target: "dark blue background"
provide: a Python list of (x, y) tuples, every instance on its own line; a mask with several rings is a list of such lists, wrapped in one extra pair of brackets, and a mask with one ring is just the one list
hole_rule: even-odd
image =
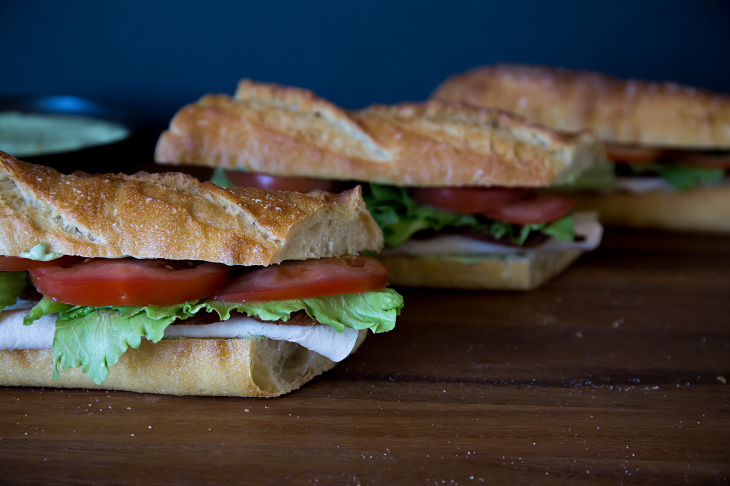
[(486, 2), (456, 0), (439, 2), (415, 1), (275, 1), (258, 3), (237, 1), (14, 1), (0, 0), (0, 59), (2, 63), (0, 94), (64, 93), (122, 101), (144, 110), (155, 124), (164, 125), (176, 109), (207, 92), (232, 92), (239, 77), (307, 87), (343, 106), (353, 108), (373, 103), (424, 99), (436, 85), (448, 75), (479, 64), (506, 61), (550, 64), (601, 70), (618, 76), (673, 80), (730, 93), (730, 1), (532, 1)]

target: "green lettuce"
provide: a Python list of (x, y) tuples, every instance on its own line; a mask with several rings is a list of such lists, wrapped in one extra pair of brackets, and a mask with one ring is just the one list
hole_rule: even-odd
[(721, 168), (717, 169), (702, 168), (679, 164), (665, 163), (660, 164), (656, 163), (649, 163), (645, 164), (629, 164), (629, 168), (636, 174), (656, 173), (677, 191), (685, 191), (693, 188), (703, 183), (709, 183), (721, 181), (725, 176), (725, 170)]
[(23, 324), (27, 326), (32, 324), (36, 320), (46, 315), (62, 312), (75, 307), (71, 305), (58, 302), (48, 297), (44, 296), (23, 318)]
[(338, 332), (342, 332), (346, 326), (358, 330), (370, 329), (374, 334), (392, 330), (395, 324), (395, 320), (403, 306), (403, 297), (392, 289), (386, 288), (379, 291), (350, 294), (332, 295), (303, 299), (280, 301), (241, 303), (228, 303), (216, 301), (202, 301), (209, 313), (212, 309), (217, 312), (222, 320), (227, 320), (233, 310), (266, 320), (281, 320), (286, 322), (293, 312), (303, 310), (311, 317), (321, 323), (332, 327)]
[(312, 318), (341, 332), (347, 327), (359, 330), (370, 329), (377, 333), (392, 330), (403, 305), (403, 298), (393, 290), (387, 288), (379, 291), (351, 294), (325, 296), (296, 300), (242, 303), (230, 303), (208, 300), (171, 306), (119, 306), (97, 307), (75, 306), (59, 303), (45, 296), (24, 319), (24, 324), (29, 325), (35, 320), (45, 315), (58, 313), (53, 343), (53, 379), (57, 379), (59, 371), (78, 367), (99, 385), (108, 377), (109, 369), (129, 347), (138, 348), (143, 338), (156, 342), (163, 338), (165, 328), (176, 320), (185, 320), (200, 311), (216, 312), (222, 320), (229, 320), (232, 310), (269, 321), (280, 320), (287, 322), (292, 313), (303, 310)]
[(695, 167), (685, 165), (663, 164), (659, 164), (661, 168), (660, 172), (660, 176), (677, 190), (682, 191), (688, 190), (704, 183), (720, 182), (725, 176), (725, 169), (714, 169)]
[(575, 232), (574, 230), (573, 217), (568, 215), (562, 218), (549, 222), (536, 225), (531, 225), (533, 231), (538, 231), (552, 237), (558, 241), (573, 241)]
[(17, 301), (17, 298), (26, 285), (27, 272), (23, 271), (18, 272), (6, 271), (0, 271), (0, 312), (6, 307), (14, 305)]
[(176, 320), (189, 318), (205, 306), (188, 303), (166, 307), (150, 306), (146, 307), (128, 306), (90, 307), (65, 304), (44, 296), (24, 318), (24, 324), (29, 325), (44, 315), (57, 314), (53, 344), (53, 380), (57, 380), (59, 371), (71, 368), (79, 368), (91, 378), (95, 383), (100, 384), (106, 379), (109, 369), (129, 347), (138, 348), (143, 337), (156, 343), (161, 339), (167, 326)]
[(216, 167), (210, 179), (210, 182), (221, 187), (231, 188), (235, 186), (226, 175), (223, 168)]
[(139, 347), (142, 337), (157, 343), (163, 336), (164, 330), (175, 318), (152, 320), (143, 312), (124, 318), (118, 310), (102, 308), (82, 315), (80, 317), (67, 319), (62, 317), (62, 312), (57, 318), (52, 350), (53, 360), (53, 380), (58, 379), (59, 369), (79, 368), (97, 384), (104, 382), (109, 372), (108, 367), (115, 364), (121, 355), (130, 347), (135, 348)]
[(505, 222), (480, 219), (473, 215), (452, 213), (421, 205), (408, 196), (406, 189), (398, 187), (370, 184), (370, 193), (364, 197), (369, 211), (382, 230), (386, 248), (393, 248), (402, 244), (418, 231), (429, 229), (438, 231), (446, 227), (466, 227), (479, 231), (495, 238), (507, 238), (515, 244), (522, 245), (532, 231), (544, 233), (562, 241), (572, 241), (574, 237), (572, 218), (570, 215), (554, 221), (528, 225), (513, 225)]
[[(711, 169), (673, 163), (645, 163), (641, 164), (627, 164), (628, 168), (635, 174), (639, 175), (646, 174), (657, 174), (677, 191), (683, 191), (691, 189), (703, 183), (718, 182), (725, 177), (725, 169)], [(596, 165), (582, 172), (576, 179), (551, 186), (552, 189), (563, 191), (589, 191), (610, 189), (616, 186), (618, 178), (615, 174), (615, 164), (610, 163)]]

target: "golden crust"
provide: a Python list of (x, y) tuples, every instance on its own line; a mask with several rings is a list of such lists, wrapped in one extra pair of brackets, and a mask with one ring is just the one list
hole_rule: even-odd
[[(130, 349), (120, 357), (118, 363), (110, 367), (110, 373), (104, 383), (97, 385), (78, 369), (61, 370), (58, 381), (52, 381), (52, 357), (50, 349), (34, 350), (0, 350), (0, 384), (7, 386), (34, 386), (72, 388), (92, 388), (175, 395), (201, 395), (259, 397), (273, 397), (295, 390), (316, 376), (334, 367), (336, 363), (297, 344), (264, 338), (246, 339), (183, 339), (166, 339), (154, 344), (144, 340), (138, 349)], [(365, 339), (366, 331), (360, 331), (353, 353)]]
[(243, 80), (234, 98), (224, 95), (205, 95), (199, 101), (180, 109), (158, 141), (155, 158), (158, 162), (176, 164), (195, 164), (258, 171), (278, 175), (361, 180), (402, 185), (427, 186), (499, 185), (506, 186), (546, 186), (593, 163), (602, 156), (601, 148), (594, 138), (586, 133), (574, 137), (563, 136), (529, 123), (520, 117), (502, 111), (436, 101), (389, 106), (375, 105), (362, 110), (348, 112), (313, 95), (310, 91)]
[(61, 174), (50, 168), (21, 162), (0, 151), (0, 255), (15, 256), (43, 242), (50, 252), (91, 257), (120, 257), (184, 259), (247, 265), (267, 265), (285, 260), (332, 256), (378, 249), (382, 246), (382, 234), (366, 209), (358, 187), (339, 195), (317, 192), (308, 195), (246, 188), (225, 189), (180, 173), (155, 174), (78, 176)]
[(702, 187), (682, 192), (667, 192), (659, 191), (642, 194), (617, 193), (611, 194), (576, 194), (576, 210), (598, 210), (601, 223), (608, 226), (617, 226), (662, 229), (667, 230), (730, 233), (730, 185)]
[(459, 260), (447, 257), (442, 258), (434, 257), (395, 256), (382, 258), (388, 269), (388, 280), (392, 285), (401, 286), (444, 288), (472, 290), (530, 290), (539, 287), (564, 270), (584, 252), (579, 249), (568, 249), (558, 252), (536, 251), (524, 256), (515, 256), (507, 258), (475, 258), (471, 261)]
[(531, 121), (562, 131), (592, 129), (604, 140), (612, 142), (693, 149), (730, 149), (730, 96), (668, 82), (654, 82), (618, 79), (601, 73), (544, 66), (498, 64), (491, 66), (482, 66), (448, 78), (432, 93), (432, 98), (465, 102), (508, 110), (524, 116)]

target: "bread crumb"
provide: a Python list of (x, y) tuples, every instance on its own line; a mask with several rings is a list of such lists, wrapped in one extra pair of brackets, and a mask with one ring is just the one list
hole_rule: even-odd
[(578, 331), (577, 333), (576, 331), (576, 337), (581, 338), (585, 337), (584, 336), (583, 333)]
[(717, 380), (724, 384), (726, 384), (727, 381), (725, 377), (721, 375), (718, 375), (717, 378)]

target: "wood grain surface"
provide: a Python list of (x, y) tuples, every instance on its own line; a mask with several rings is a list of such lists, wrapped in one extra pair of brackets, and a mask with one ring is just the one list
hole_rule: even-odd
[(394, 332), (370, 337), (357, 354), (295, 393), (275, 399), (195, 398), (77, 390), (0, 388), (0, 482), (7, 484), (425, 484), (437, 485), (606, 483), (615, 484), (716, 484), (730, 481), (730, 340), (730, 237), (610, 231), (599, 251), (584, 256), (560, 278), (532, 293), (475, 293), (401, 289), (407, 304)]

